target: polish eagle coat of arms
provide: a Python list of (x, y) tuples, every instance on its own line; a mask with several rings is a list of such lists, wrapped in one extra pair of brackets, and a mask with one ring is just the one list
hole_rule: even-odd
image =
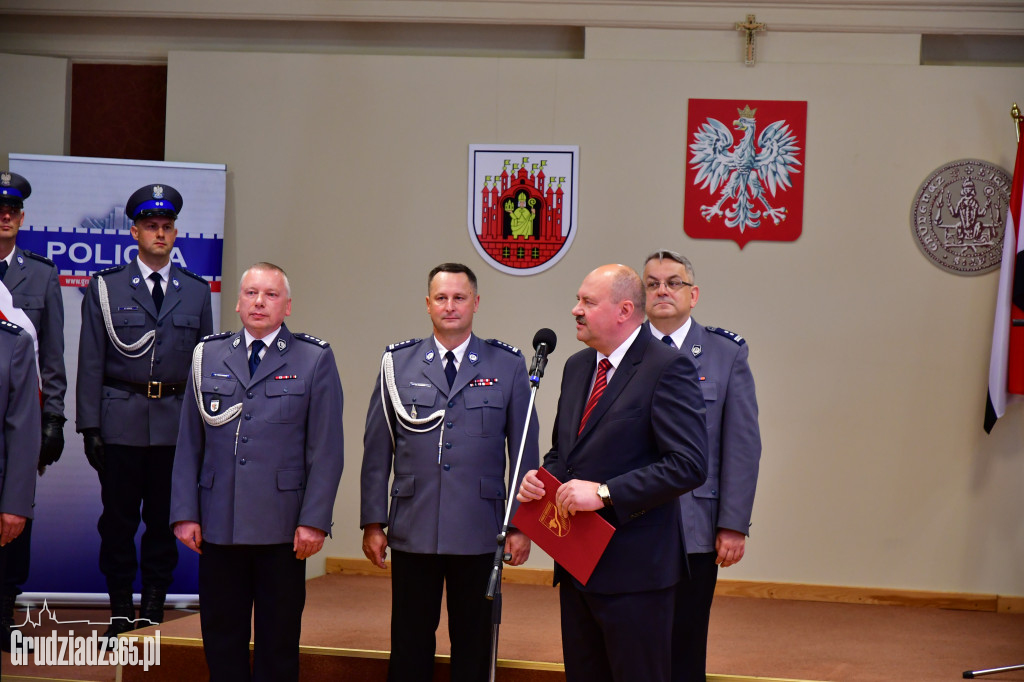
[[(684, 229), (689, 236), (699, 238), (733, 239), (742, 248), (750, 240), (792, 241), (798, 237), (802, 228), (803, 181), (803, 140), (806, 128), (806, 102), (762, 102), (753, 108), (749, 102), (740, 107), (733, 101), (711, 100), (690, 100), (688, 160), (684, 218)], [(722, 121), (733, 117), (723, 115), (731, 110), (737, 112), (731, 128)], [(771, 111), (785, 105), (786, 112)]]

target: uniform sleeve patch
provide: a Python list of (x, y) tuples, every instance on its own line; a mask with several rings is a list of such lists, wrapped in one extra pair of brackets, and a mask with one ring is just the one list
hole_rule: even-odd
[(326, 341), (314, 336), (308, 334), (302, 333), (294, 333), (293, 336), (298, 339), (317, 345), (323, 348), (329, 347), (329, 343)]
[(516, 347), (496, 339), (487, 339), (485, 342), (490, 345), (496, 347), (501, 348), (509, 352), (522, 357), (522, 354), (518, 348)]
[(226, 331), (220, 333), (208, 335), (202, 338), (201, 341), (204, 342), (229, 337), (237, 333), (233, 331)]
[(33, 252), (29, 250), (23, 250), (23, 252), (26, 256), (35, 260), (40, 261), (50, 266), (56, 267), (53, 261), (39, 254)]
[(422, 340), (418, 338), (413, 338), (400, 342), (391, 344), (386, 347), (386, 352), (389, 352), (403, 348), (411, 346), (420, 342)]
[(9, 321), (5, 320), (0, 320), (0, 329), (16, 335), (22, 332), (22, 327)]
[(743, 345), (746, 343), (745, 338), (731, 331), (725, 329), (709, 326), (704, 328), (709, 332), (722, 336), (733, 341), (739, 345)]

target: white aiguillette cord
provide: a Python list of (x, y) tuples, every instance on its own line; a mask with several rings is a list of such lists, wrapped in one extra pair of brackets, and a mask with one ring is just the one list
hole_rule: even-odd
[[(380, 377), (382, 382), (380, 387), (382, 406), (391, 436), (393, 450), (395, 445), (394, 430), (388, 415), (386, 397), (389, 397), (395, 412), (397, 421), (408, 430), (417, 433), (426, 433), (440, 426), (438, 449), (438, 460), (440, 464), (444, 425), (443, 427), (445, 410), (441, 409), (424, 418), (415, 418), (406, 411), (399, 395), (395, 379), (392, 352), (385, 352), (382, 357)], [(434, 420), (439, 420), (429, 428), (414, 428), (428, 423)]]
[(150, 330), (134, 343), (127, 344), (120, 340), (115, 331), (110, 310), (109, 296), (104, 277), (97, 276), (100, 307), (107, 334), (115, 348), (124, 356), (132, 358), (137, 358), (142, 356), (152, 348), (156, 334), (156, 330)]
[(205, 408), (201, 391), (202, 365), (204, 342), (199, 342), (193, 352), (192, 370), (193, 374), (194, 392), (198, 409), (203, 419), (208, 425), (216, 427), (224, 425), (237, 417), (243, 409), (243, 403), (236, 404), (217, 415), (211, 415)]

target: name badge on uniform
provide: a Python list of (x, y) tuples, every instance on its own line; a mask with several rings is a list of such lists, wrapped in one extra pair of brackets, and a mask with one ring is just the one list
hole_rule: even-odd
[(220, 404), (220, 399), (215, 398), (211, 400), (210, 407), (210, 412), (215, 413), (219, 410)]

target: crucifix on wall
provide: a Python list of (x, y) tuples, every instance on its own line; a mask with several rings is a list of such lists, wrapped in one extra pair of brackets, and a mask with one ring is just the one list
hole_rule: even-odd
[(735, 24), (735, 30), (745, 32), (745, 65), (749, 66), (753, 66), (756, 60), (755, 51), (755, 34), (759, 32), (763, 32), (767, 30), (766, 24), (757, 22), (755, 15), (751, 14), (746, 17), (745, 22)]

